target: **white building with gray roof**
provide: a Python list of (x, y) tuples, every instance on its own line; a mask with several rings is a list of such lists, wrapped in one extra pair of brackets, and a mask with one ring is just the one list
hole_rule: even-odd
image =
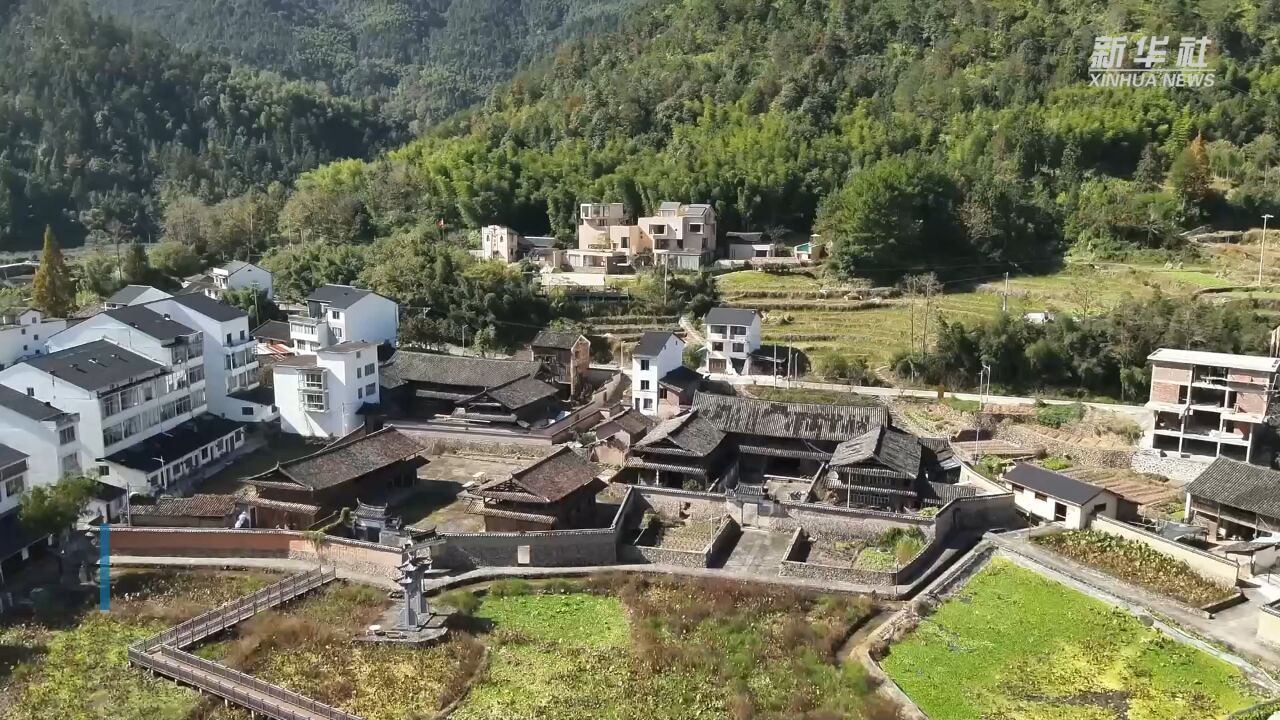
[(302, 354), (314, 354), (317, 350), (341, 343), (352, 342), (388, 343), (394, 345), (398, 339), (399, 308), (395, 302), (372, 291), (347, 285), (330, 284), (318, 288), (307, 297), (307, 314), (296, 314), (289, 317), (290, 334), (295, 352)]

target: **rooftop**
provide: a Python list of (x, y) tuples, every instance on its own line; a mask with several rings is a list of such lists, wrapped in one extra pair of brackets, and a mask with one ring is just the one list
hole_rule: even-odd
[(270, 481), (283, 479), (314, 490), (320, 490), (349, 482), (399, 462), (417, 456), (423, 448), (407, 436), (393, 428), (386, 428), (353, 440), (333, 444), (315, 453), (279, 465), (274, 469), (250, 479)]
[[(214, 299), (202, 293), (189, 293), (176, 296), (171, 300), (174, 302), (218, 322), (227, 322), (248, 316), (246, 312), (229, 304)], [(148, 306), (153, 304), (148, 302)]]
[(1157, 350), (1148, 357), (1148, 362), (1157, 363), (1185, 364), (1218, 367), (1274, 373), (1280, 371), (1280, 358), (1166, 348), (1162, 348)]
[(665, 442), (673, 444), (679, 448), (695, 455), (704, 456), (714, 452), (726, 435), (716, 426), (699, 416), (698, 411), (694, 410), (661, 422), (640, 441), (635, 446), (640, 449), (651, 448)]
[(25, 453), (6, 445), (0, 444), (0, 467), (6, 467), (30, 457)]
[(516, 410), (527, 406), (535, 402), (557, 395), (558, 391), (555, 387), (533, 377), (522, 377), (501, 386), (489, 389), (486, 393), (491, 398), (510, 410)]
[(500, 479), (487, 483), (477, 490), (477, 494), (488, 492), (502, 493), (502, 487), (507, 486), (517, 494), (523, 492), (530, 496), (527, 500), (545, 503), (555, 503), (579, 490), (600, 483), (595, 479), (598, 471), (596, 466), (575, 453), (567, 446), (563, 446), (553, 453), (514, 472), (509, 479)]
[(749, 326), (758, 321), (759, 317), (756, 309), (717, 307), (710, 310), (707, 314), (705, 320), (706, 324)]
[(288, 343), (292, 340), (289, 325), (286, 321), (271, 320), (273, 321), (265, 321), (252, 331), (251, 334), (254, 338), (261, 340), (274, 340)]
[(406, 351), (396, 351), (389, 364), (381, 371), (381, 383), (384, 387), (393, 388), (408, 382), (417, 382), (475, 388), (489, 388), (507, 384), (519, 378), (536, 375), (542, 367), (538, 361), (501, 360)]
[(541, 347), (567, 350), (571, 350), (573, 347), (582, 336), (580, 333), (544, 330), (539, 332), (531, 343), (532, 347), (537, 348)]
[(1101, 493), (1106, 492), (1104, 488), (1028, 463), (1019, 463), (1004, 474), (1003, 479), (1072, 505), (1082, 506)]
[(377, 347), (377, 343), (362, 341), (348, 341), (318, 349), (317, 352), (334, 353), (343, 354)]
[(285, 357), (278, 360), (274, 363), (273, 367), (278, 368), (311, 368), (317, 366), (317, 357), (314, 355), (298, 355), (300, 356)]
[(149, 291), (163, 292), (151, 286), (145, 285), (128, 285), (122, 288), (105, 300), (107, 304), (129, 305)]
[(830, 465), (835, 468), (854, 466), (873, 460), (907, 477), (914, 478), (919, 476), (922, 459), (922, 444), (916, 437), (908, 433), (886, 426), (880, 426), (838, 445), (832, 455)]
[(158, 499), (155, 504), (150, 505), (136, 504), (131, 507), (130, 514), (134, 516), (191, 517), (212, 517), (219, 518), (232, 516), (235, 512), (238, 499), (235, 495), (197, 494), (190, 497), (167, 497)]
[(4, 385), (0, 385), (0, 406), (35, 421), (44, 421), (56, 419), (66, 414), (61, 410), (49, 404)]
[(698, 409), (701, 417), (726, 432), (790, 439), (843, 442), (888, 422), (888, 410), (882, 406), (846, 406), (776, 402), (733, 396), (716, 395), (700, 392), (694, 396), (693, 406)]
[(647, 358), (656, 357), (660, 354), (670, 340), (675, 337), (674, 333), (662, 331), (646, 331), (642, 335), (633, 352), (633, 357), (643, 357)]
[[(198, 331), (172, 319), (165, 313), (156, 311), (147, 305), (132, 305), (104, 311), (102, 314), (114, 319), (142, 333), (159, 341), (164, 342), (197, 333)], [(183, 297), (206, 297), (198, 294), (191, 294)]]
[(366, 296), (376, 294), (369, 290), (346, 285), (329, 284), (316, 289), (312, 294), (307, 297), (308, 301), (328, 304), (331, 308), (343, 309), (348, 308)]
[(673, 388), (682, 392), (692, 389), (696, 390), (701, 384), (704, 379), (700, 373), (684, 365), (680, 365), (659, 379), (659, 385)]
[(95, 391), (143, 377), (161, 374), (166, 369), (161, 365), (105, 340), (91, 342), (46, 355), (27, 359), (22, 362), (86, 390)]
[(1280, 473), (1263, 467), (1219, 457), (1185, 488), (1187, 493), (1192, 496), (1238, 509), (1280, 519)]
[(202, 414), (183, 423), (166, 432), (155, 435), (107, 457), (105, 461), (143, 472), (152, 472), (183, 457), (232, 434), (244, 426), (240, 423), (209, 414)]
[(252, 263), (236, 260), (230, 260), (219, 267), (218, 269), (223, 271), (228, 275), (232, 274), (246, 267), (259, 267)]

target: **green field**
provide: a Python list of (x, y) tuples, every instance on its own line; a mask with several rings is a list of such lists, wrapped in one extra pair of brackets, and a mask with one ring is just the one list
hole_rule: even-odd
[(881, 666), (928, 716), (938, 720), (1218, 720), (1263, 699), (1236, 668), (1142, 625), (1136, 618), (998, 557), (905, 639), (893, 647)]

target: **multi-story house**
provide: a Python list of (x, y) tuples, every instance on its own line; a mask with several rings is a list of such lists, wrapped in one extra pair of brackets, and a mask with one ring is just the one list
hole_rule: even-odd
[(620, 203), (601, 204), (583, 203), (579, 207), (578, 247), (566, 252), (567, 262), (573, 270), (584, 272), (610, 273), (619, 270), (636, 254), (652, 249), (645, 246), (638, 226), (627, 222), (625, 207)]
[(481, 233), (481, 259), (488, 260), (496, 260), (506, 263), (515, 262), (518, 258), (521, 235), (509, 227), (497, 225), (489, 225), (482, 228)]
[(638, 218), (639, 231), (646, 239), (641, 243), (652, 248), (655, 265), (690, 270), (695, 270), (714, 259), (717, 249), (717, 222), (714, 210), (707, 204), (684, 204), (676, 202), (662, 202), (656, 215)]
[(318, 349), (311, 354), (282, 359), (273, 366), (273, 383), (276, 405), (279, 409), (282, 430), (307, 437), (343, 437), (363, 425), (362, 409), (367, 405), (377, 405), (380, 399), (377, 345), (370, 342), (345, 342)]
[(0, 385), (0, 443), (30, 450), (28, 461), (28, 487), (50, 485), (65, 476), (82, 472), (85, 455), (80, 441), (77, 416), (5, 385)]
[(271, 392), (261, 387), (261, 376), (255, 338), (250, 334), (247, 312), (200, 294), (189, 294), (151, 303), (145, 306), (203, 334), (204, 365), (209, 411), (224, 418), (245, 422), (264, 422), (277, 418)]
[[(103, 481), (138, 492), (153, 494), (179, 483), (197, 480), (209, 464), (225, 459), (243, 444), (244, 434), (241, 424), (207, 416), (201, 333), (189, 332), (155, 344), (159, 330), (152, 330), (153, 335), (128, 335), (135, 343), (133, 348), (101, 338), (23, 361), (0, 372), (1, 384), (76, 417), (76, 433), (81, 444), (81, 466), (96, 473)], [(156, 344), (170, 352), (166, 362), (159, 362), (137, 351), (143, 349), (154, 353)], [(56, 455), (55, 447), (40, 450)]]
[(127, 285), (103, 301), (103, 308), (107, 310), (141, 304), (170, 297), (169, 293), (147, 285)]
[(684, 342), (671, 332), (650, 331), (643, 334), (632, 354), (632, 382), (631, 391), (633, 407), (641, 413), (651, 417), (669, 418), (680, 412), (680, 393), (672, 388), (663, 388), (662, 383), (670, 374), (683, 368)]
[(221, 299), (226, 290), (235, 290), (250, 288), (263, 291), (268, 299), (274, 299), (273, 277), (270, 271), (255, 264), (237, 260), (233, 260), (221, 266), (213, 268), (206, 273), (198, 274), (183, 279), (183, 293), (200, 293), (214, 299)]
[(707, 332), (706, 369), (709, 373), (749, 374), (748, 364), (753, 353), (761, 348), (761, 319), (759, 313), (752, 309), (718, 307), (710, 310), (704, 320)]
[(0, 370), (19, 360), (43, 353), (45, 344), (50, 336), (65, 329), (67, 325), (66, 320), (46, 318), (41, 311), (28, 307), (17, 307), (0, 310)]
[(316, 289), (307, 299), (307, 314), (289, 316), (290, 333), (295, 351), (302, 354), (309, 354), (334, 345), (353, 342), (384, 343), (396, 344), (398, 334), (398, 305), (393, 301), (371, 291), (351, 286), (330, 284)]
[(1144, 447), (1172, 456), (1208, 460), (1220, 457), (1256, 464), (1268, 464), (1271, 460), (1263, 450), (1261, 438), (1273, 413), (1272, 400), (1277, 389), (1277, 375), (1280, 371), (1280, 358), (1241, 355), (1162, 348), (1147, 358), (1152, 366), (1150, 399), (1145, 406), (1153, 412), (1153, 425), (1144, 438)]
[(567, 387), (569, 396), (576, 397), (579, 390), (584, 385), (590, 366), (591, 357), (590, 342), (586, 337), (577, 333), (545, 330), (539, 332), (531, 344), (531, 355), (533, 360), (541, 363), (549, 372), (552, 380)]

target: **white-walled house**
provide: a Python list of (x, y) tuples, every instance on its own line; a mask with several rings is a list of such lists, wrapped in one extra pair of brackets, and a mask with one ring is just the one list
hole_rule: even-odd
[(495, 260), (507, 263), (513, 263), (518, 257), (521, 235), (510, 227), (498, 225), (488, 225), (481, 228), (481, 259), (488, 260)]
[(212, 269), (209, 273), (213, 286), (219, 293), (229, 290), (236, 290), (251, 288), (263, 291), (268, 299), (274, 298), (273, 277), (271, 272), (255, 264), (242, 261), (234, 260)]
[(711, 373), (746, 374), (748, 362), (752, 353), (761, 348), (761, 319), (759, 313), (752, 309), (717, 307), (709, 311), (705, 318), (707, 336), (706, 361), (705, 369)]
[(1001, 481), (1013, 493), (1016, 505), (1021, 511), (1046, 522), (1059, 522), (1068, 529), (1084, 529), (1089, 527), (1092, 518), (1099, 515), (1115, 519), (1119, 500), (1113, 493), (1101, 487), (1028, 463), (1018, 463), (1001, 477)]
[(103, 301), (103, 309), (108, 310), (146, 303), (170, 297), (169, 293), (147, 285), (127, 285)]
[(8, 386), (0, 384), (0, 443), (16, 448), (25, 448), (28, 454), (27, 487), (51, 485), (66, 475), (81, 473), (85, 456), (79, 435), (78, 417)]
[(660, 395), (662, 391), (660, 381), (675, 369), (683, 367), (683, 355), (686, 344), (671, 332), (650, 331), (643, 334), (632, 353), (632, 384), (631, 391), (634, 408), (646, 416), (660, 417), (662, 406)]
[(365, 404), (379, 404), (379, 369), (376, 344), (368, 342), (347, 342), (320, 349), (311, 354), (282, 359), (273, 366), (273, 383), (276, 405), (279, 409), (282, 431), (303, 436), (334, 438), (345, 436), (363, 424), (361, 412)]
[(369, 290), (351, 286), (330, 284), (316, 289), (307, 299), (307, 315), (289, 315), (290, 333), (295, 351), (301, 353), (313, 353), (322, 348), (349, 342), (389, 343), (394, 345), (398, 337), (398, 305), (393, 301)]
[(0, 516), (18, 509), (22, 496), (28, 488), (28, 481), (27, 477), (29, 456), (25, 453), (7, 445), (0, 444)]
[(677, 202), (663, 202), (655, 215), (638, 218), (641, 233), (648, 237), (647, 245), (651, 243), (655, 265), (668, 265), (674, 268), (695, 270), (714, 259), (717, 249), (717, 219), (714, 211), (709, 204), (685, 204)]
[(4, 310), (0, 315), (0, 370), (19, 360), (44, 353), (45, 344), (50, 336), (66, 329), (67, 320), (46, 318), (40, 310), (28, 307), (20, 307)]

